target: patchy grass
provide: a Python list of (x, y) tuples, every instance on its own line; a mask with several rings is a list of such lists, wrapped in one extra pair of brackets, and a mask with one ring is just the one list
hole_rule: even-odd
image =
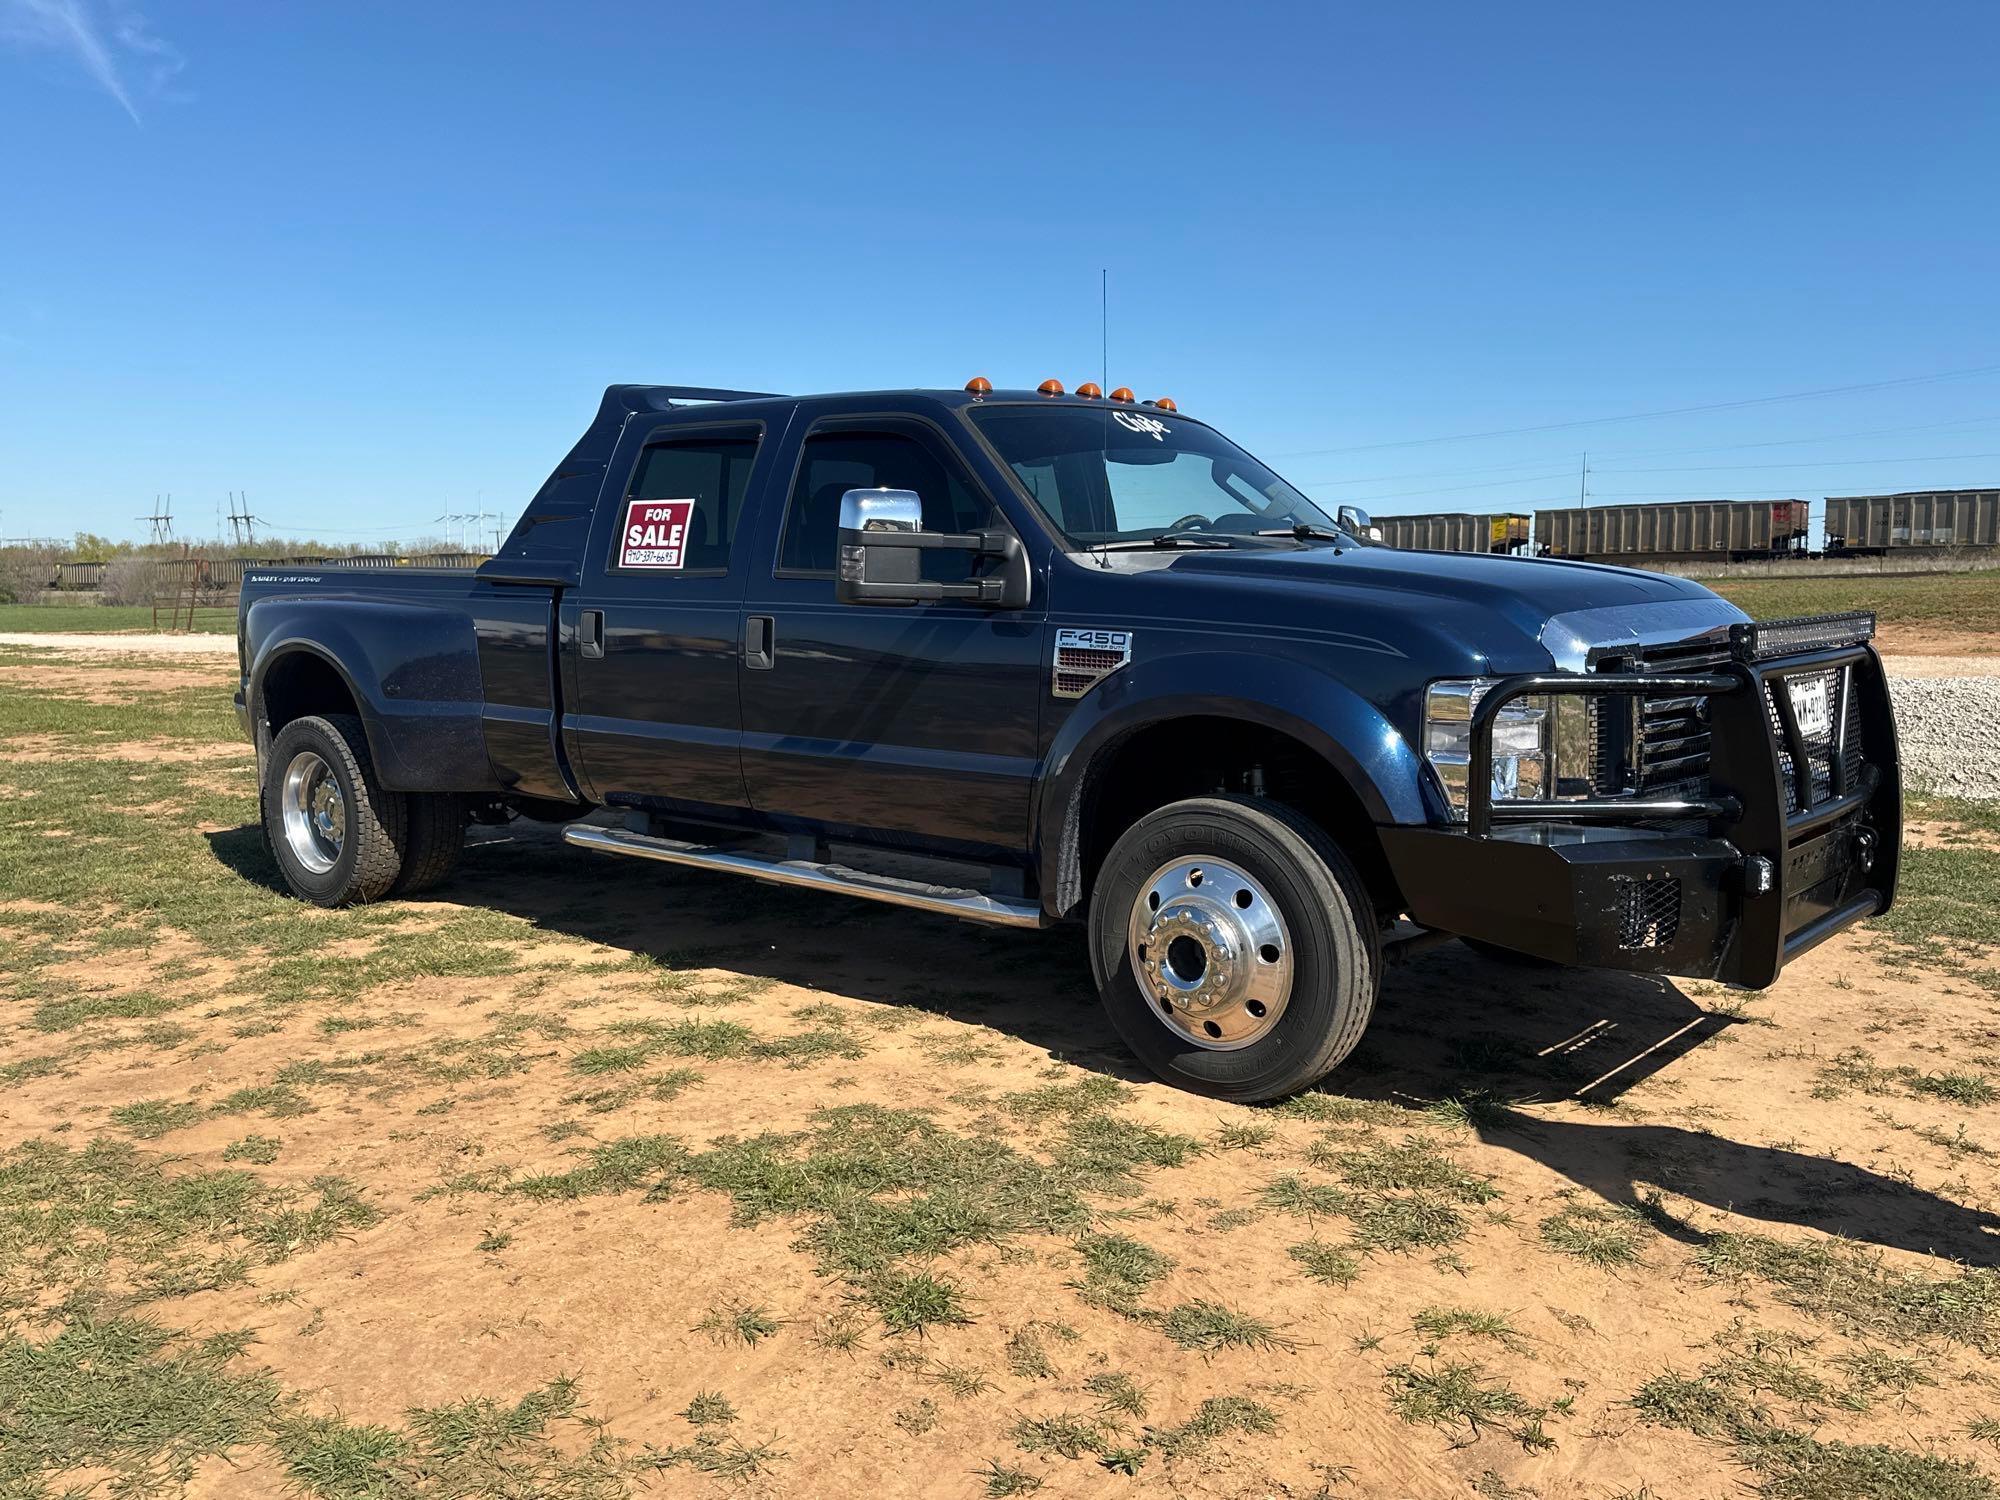
[(1784, 1302), (1847, 1329), (1904, 1343), (1941, 1338), (1992, 1353), (2000, 1326), (2000, 1270), (1970, 1267), (1942, 1277), (1890, 1266), (1880, 1251), (1843, 1240), (1783, 1241), (1750, 1233), (1715, 1234), (1694, 1256), (1695, 1265), (1719, 1278), (1762, 1280)]
[(1606, 1268), (1630, 1265), (1638, 1261), (1651, 1230), (1643, 1213), (1635, 1207), (1572, 1202), (1540, 1221), (1539, 1230), (1542, 1241), (1557, 1252)]
[(1166, 1313), (1160, 1324), (1161, 1331), (1181, 1348), (1207, 1355), (1229, 1347), (1288, 1352), (1300, 1347), (1297, 1341), (1282, 1335), (1271, 1323), (1211, 1300), (1201, 1299), (1177, 1305)]
[(1716, 1339), (1724, 1352), (1693, 1373), (1666, 1371), (1647, 1380), (1631, 1398), (1632, 1409), (1649, 1425), (1677, 1428), (1729, 1447), (1738, 1461), (1760, 1476), (1759, 1493), (1782, 1500), (1992, 1500), (1996, 1488), (1973, 1464), (1932, 1453), (1877, 1443), (1857, 1444), (1823, 1440), (1815, 1434), (1831, 1392), (1796, 1360), (1802, 1340), (1738, 1327)]
[(1970, 1106), (1984, 1105), (2000, 1098), (2000, 1089), (1983, 1074), (1959, 1071), (1924, 1072), (1912, 1066), (1883, 1067), (1863, 1048), (1848, 1048), (1818, 1070), (1822, 1097), (1835, 1097), (1851, 1089), (1874, 1095), (1900, 1093), (1915, 1097), (1928, 1097)]
[(1478, 1364), (1451, 1361), (1433, 1362), (1424, 1365), (1398, 1364), (1385, 1371), (1385, 1385), (1391, 1408), (1407, 1423), (1432, 1426), (1450, 1432), (1463, 1426), (1469, 1438), (1477, 1439), (1488, 1428), (1505, 1431), (1531, 1451), (1555, 1447), (1541, 1426), (1547, 1412), (1532, 1405), (1503, 1381), (1489, 1378)]
[(727, 1302), (710, 1309), (694, 1327), (693, 1331), (701, 1332), (718, 1344), (739, 1343), (749, 1348), (777, 1333), (782, 1325), (764, 1306)]
[(45, 1340), (4, 1339), (0, 1349), (0, 1494), (46, 1495), (40, 1477), (88, 1468), (111, 1475), (114, 1492), (132, 1494), (169, 1492), (189, 1479), (199, 1459), (226, 1454), (262, 1435), (277, 1409), (280, 1393), (273, 1377), (243, 1366), (237, 1357), (250, 1339), (247, 1333), (224, 1333), (190, 1341), (143, 1317), (119, 1316), (73, 1320)]

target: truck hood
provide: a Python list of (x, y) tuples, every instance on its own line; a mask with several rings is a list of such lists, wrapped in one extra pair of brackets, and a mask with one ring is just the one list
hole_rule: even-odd
[(1485, 646), (1493, 647), (1492, 624), (1496, 616), (1548, 652), (1558, 669), (1582, 670), (1592, 649), (1726, 636), (1727, 627), (1749, 617), (1699, 583), (1666, 575), (1613, 566), (1563, 560), (1398, 550), (1387, 547), (1318, 548), (1187, 552), (1175, 558), (1172, 572), (1298, 587), (1323, 584), (1365, 609), (1373, 605), (1397, 612), (1427, 600), (1433, 623), (1444, 626), (1455, 617), (1484, 621)]

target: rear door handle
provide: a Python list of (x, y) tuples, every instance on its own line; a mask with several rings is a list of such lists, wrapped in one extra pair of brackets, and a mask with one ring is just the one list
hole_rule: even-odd
[(752, 670), (771, 670), (775, 664), (775, 618), (767, 615), (746, 615), (743, 642), (743, 658), (745, 667)]
[(584, 658), (602, 658), (604, 654), (604, 615), (602, 610), (587, 609), (580, 612), (579, 631), (580, 653)]

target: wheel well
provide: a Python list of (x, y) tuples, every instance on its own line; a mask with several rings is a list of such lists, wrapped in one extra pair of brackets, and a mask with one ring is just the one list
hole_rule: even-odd
[(260, 684), (259, 703), (263, 719), (273, 737), (286, 724), (301, 717), (331, 713), (357, 715), (359, 707), (344, 678), (328, 660), (310, 651), (293, 650), (269, 665)]
[(1401, 909), (1401, 898), (1374, 827), (1359, 797), (1336, 768), (1304, 742), (1265, 726), (1227, 717), (1189, 717), (1162, 721), (1136, 730), (1099, 754), (1091, 766), (1084, 786), (1076, 835), (1076, 900), (1086, 899), (1110, 846), (1140, 817), (1174, 801), (1221, 792), (1258, 796), (1286, 805), (1318, 824), (1349, 856), (1367, 884), (1378, 913), (1388, 919)]

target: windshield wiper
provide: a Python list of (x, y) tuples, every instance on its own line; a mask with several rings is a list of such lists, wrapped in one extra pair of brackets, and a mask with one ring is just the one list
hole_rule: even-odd
[(1158, 549), (1184, 547), (1198, 549), (1228, 549), (1234, 544), (1226, 538), (1187, 531), (1163, 533), (1151, 538), (1127, 539), (1096, 544), (1089, 550), (1098, 551)]
[(1317, 540), (1344, 543), (1350, 539), (1336, 529), (1305, 522), (1297, 522), (1283, 529), (1259, 530), (1253, 534), (1262, 537), (1288, 537), (1300, 541)]

